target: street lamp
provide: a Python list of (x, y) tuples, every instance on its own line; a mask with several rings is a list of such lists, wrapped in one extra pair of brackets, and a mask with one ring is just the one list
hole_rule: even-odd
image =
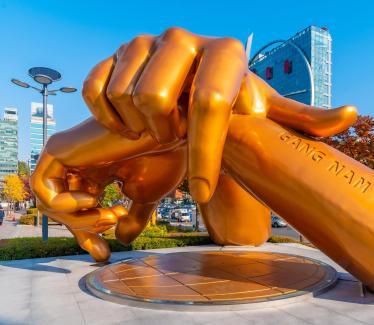
[[(25, 88), (31, 88), (42, 94), (43, 98), (43, 148), (46, 144), (48, 136), (47, 131), (47, 101), (48, 95), (56, 95), (57, 92), (70, 93), (74, 92), (78, 89), (71, 87), (62, 87), (59, 89), (52, 90), (48, 90), (48, 86), (54, 82), (58, 81), (62, 78), (61, 74), (57, 71), (49, 68), (43, 67), (34, 67), (28, 70), (29, 76), (33, 78), (36, 82), (42, 85), (42, 88), (35, 87), (17, 79), (11, 79), (11, 82), (18, 86)], [(45, 242), (48, 238), (48, 218), (45, 214), (42, 217), (42, 237)]]

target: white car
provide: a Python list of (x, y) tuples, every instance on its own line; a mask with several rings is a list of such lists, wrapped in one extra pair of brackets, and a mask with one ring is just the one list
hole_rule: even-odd
[(287, 227), (287, 223), (283, 220), (277, 216), (273, 216), (271, 217), (272, 227), (276, 228), (281, 227)]

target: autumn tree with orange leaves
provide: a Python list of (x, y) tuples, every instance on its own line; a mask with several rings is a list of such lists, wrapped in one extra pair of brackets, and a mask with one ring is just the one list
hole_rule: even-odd
[(374, 118), (370, 116), (359, 116), (357, 122), (351, 127), (345, 131), (336, 135), (332, 137), (327, 138), (323, 140), (324, 142), (372, 169), (374, 169)]

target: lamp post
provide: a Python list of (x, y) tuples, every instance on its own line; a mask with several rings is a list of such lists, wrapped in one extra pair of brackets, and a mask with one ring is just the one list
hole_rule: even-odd
[[(47, 107), (48, 95), (57, 95), (57, 92), (70, 93), (74, 92), (78, 89), (71, 87), (62, 87), (58, 89), (53, 90), (49, 90), (48, 86), (54, 82), (58, 81), (62, 78), (61, 74), (57, 71), (49, 68), (41, 67), (36, 67), (29, 69), (28, 74), (38, 83), (42, 85), (42, 88), (35, 87), (25, 82), (15, 79), (11, 79), (11, 82), (21, 87), (26, 88), (31, 88), (42, 94), (43, 98), (43, 149), (46, 144), (48, 137), (47, 119), (48, 115)], [(45, 242), (48, 238), (48, 218), (45, 214), (42, 217), (42, 237)]]

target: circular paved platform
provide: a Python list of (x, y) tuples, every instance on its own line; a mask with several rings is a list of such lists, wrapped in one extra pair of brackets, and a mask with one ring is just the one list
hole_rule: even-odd
[(322, 293), (335, 284), (337, 277), (336, 271), (331, 267), (321, 262), (304, 257), (277, 253), (260, 252), (224, 251), (204, 251), (200, 252), (184, 252), (159, 255), (152, 255), (137, 259), (130, 259), (103, 267), (89, 274), (86, 279), (87, 288), (96, 295), (104, 299), (126, 304), (129, 300), (133, 300), (162, 303), (207, 305), (216, 304), (235, 304), (275, 300), (311, 293), (315, 294)]

